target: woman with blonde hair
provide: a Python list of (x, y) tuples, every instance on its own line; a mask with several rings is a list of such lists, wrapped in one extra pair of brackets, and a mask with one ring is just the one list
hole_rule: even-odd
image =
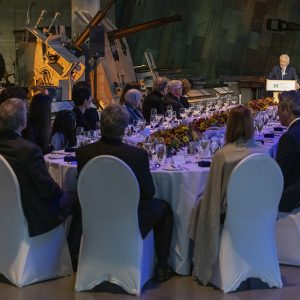
[(253, 117), (249, 109), (244, 106), (240, 105), (231, 110), (228, 116), (225, 140), (225, 146), (216, 152), (213, 158), (204, 194), (200, 196), (193, 213), (190, 230), (190, 236), (195, 242), (193, 258), (194, 264), (193, 275), (201, 282), (205, 285), (212, 280), (213, 270), (218, 258), (220, 232), (220, 223), (222, 215), (226, 212), (226, 196), (228, 181), (232, 171), (237, 164), (244, 158), (249, 155), (255, 153), (266, 153), (267, 150), (253, 139), (254, 131)]

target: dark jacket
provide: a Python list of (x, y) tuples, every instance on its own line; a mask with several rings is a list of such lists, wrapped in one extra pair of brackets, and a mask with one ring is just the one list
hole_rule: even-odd
[(291, 126), (285, 134), (283, 134), (279, 141), (276, 159), (282, 171), (284, 179), (284, 188), (283, 192), (279, 206), (279, 211), (291, 211), (296, 208), (300, 206), (300, 119), (293, 124)]
[(84, 129), (85, 131), (92, 130), (91, 126), (84, 114), (81, 112), (79, 108), (75, 106), (73, 109), (74, 114), (75, 112), (76, 120), (76, 128), (79, 127), (84, 127)]
[(15, 132), (4, 132), (0, 134), (0, 154), (9, 162), (17, 177), (21, 192), (21, 198), (23, 210), (28, 223), (29, 231), (30, 236), (38, 235), (46, 232), (58, 226), (60, 223), (56, 208), (59, 199), (63, 192), (50, 176), (47, 170), (41, 149), (34, 144), (24, 139)]
[(157, 112), (157, 114), (161, 114), (164, 115), (165, 113), (165, 109), (163, 103), (163, 96), (161, 93), (157, 92), (150, 92), (146, 97), (143, 103), (142, 109), (145, 120), (146, 118), (147, 123), (150, 123), (151, 110), (152, 108), (156, 108)]
[(170, 93), (167, 93), (163, 99), (163, 102), (165, 110), (166, 110), (168, 105), (172, 105), (173, 110), (176, 111), (177, 117), (180, 117), (180, 108), (184, 108), (184, 106), (182, 102), (176, 97)]
[(99, 115), (97, 109), (93, 108), (95, 107), (91, 107), (84, 112), (84, 116), (88, 122), (90, 126), (91, 130), (96, 130), (96, 123), (101, 121), (100, 120)]
[(285, 75), (282, 75), (281, 68), (278, 64), (277, 66), (274, 66), (272, 70), (268, 76), (268, 79), (273, 80), (295, 80), (299, 81), (296, 70), (294, 67), (288, 65), (285, 71)]
[(32, 121), (28, 121), (27, 127), (23, 130), (22, 135), (25, 139), (33, 143), (38, 146), (42, 150), (43, 154), (47, 154), (51, 152), (53, 148), (50, 144), (50, 137), (48, 140), (48, 137), (43, 134), (41, 129), (37, 123)]

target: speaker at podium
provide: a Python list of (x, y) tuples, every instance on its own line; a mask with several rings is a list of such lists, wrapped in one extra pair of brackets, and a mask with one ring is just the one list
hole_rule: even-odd
[(297, 90), (297, 80), (271, 80), (267, 79), (266, 82), (266, 90), (269, 91), (273, 91), (273, 96), (275, 103), (278, 103), (279, 99), (278, 98), (279, 93), (283, 91)]

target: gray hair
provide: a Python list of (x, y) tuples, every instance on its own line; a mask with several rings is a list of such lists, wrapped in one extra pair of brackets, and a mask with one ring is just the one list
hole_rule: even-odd
[(298, 117), (300, 116), (300, 91), (296, 90), (291, 90), (293, 91), (288, 91), (280, 93), (279, 96), (279, 104), (283, 109), (289, 107), (293, 114)]
[(289, 64), (290, 60), (290, 58), (287, 54), (283, 54), (279, 56), (281, 57), (279, 58), (286, 58)]
[(170, 82), (169, 80), (168, 86), (168, 90), (169, 92), (173, 91), (177, 88), (182, 87), (182, 82), (179, 80), (171, 80)]
[(100, 125), (102, 136), (103, 138), (111, 140), (121, 140), (124, 134), (124, 132), (129, 122), (130, 116), (126, 108), (123, 106), (116, 104), (111, 104), (106, 107), (101, 113)]
[(158, 79), (157, 77), (153, 83), (153, 91), (158, 92), (163, 92), (164, 90), (167, 86), (170, 80), (166, 77), (158, 77)]
[(0, 131), (13, 131), (17, 130), (25, 124), (26, 124), (27, 120), (27, 113), (26, 104), (23, 100), (16, 98), (10, 98), (3, 102), (0, 106)]
[(140, 105), (142, 97), (142, 95), (140, 91), (136, 89), (131, 89), (127, 91), (125, 95), (125, 102), (129, 103), (132, 107), (136, 108)]

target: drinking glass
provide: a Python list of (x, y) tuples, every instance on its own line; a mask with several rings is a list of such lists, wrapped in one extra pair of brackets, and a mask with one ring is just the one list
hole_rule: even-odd
[(140, 120), (133, 120), (133, 132), (134, 130), (136, 137), (137, 135), (137, 134), (141, 129), (141, 125)]
[(261, 132), (264, 126), (264, 121), (263, 116), (259, 115), (258, 115), (255, 120), (256, 126), (259, 133), (258, 137), (260, 140), (261, 136)]
[(150, 119), (151, 128), (155, 128), (157, 125), (158, 124), (157, 115), (152, 115), (151, 114)]
[(201, 146), (203, 150), (203, 158), (208, 158), (207, 155), (207, 150), (209, 143), (209, 139), (205, 136), (203, 136), (200, 141)]
[(166, 145), (164, 143), (160, 143), (156, 145), (156, 152), (157, 158), (159, 162), (160, 165), (163, 165), (165, 161), (166, 157)]
[(156, 108), (152, 108), (150, 114), (150, 116), (154, 116), (157, 115), (157, 109)]
[(96, 132), (96, 139), (99, 140), (101, 139), (101, 135), (100, 122), (96, 122), (95, 130)]
[(79, 147), (83, 145), (84, 143), (84, 138), (85, 140), (84, 133), (84, 127), (77, 127), (76, 130), (76, 139), (77, 147)]
[(219, 148), (219, 145), (217, 141), (218, 140), (212, 139), (209, 143), (209, 148), (211, 156), (212, 158), (214, 154)]
[(180, 108), (180, 115), (183, 120), (185, 119), (187, 115), (186, 108)]

